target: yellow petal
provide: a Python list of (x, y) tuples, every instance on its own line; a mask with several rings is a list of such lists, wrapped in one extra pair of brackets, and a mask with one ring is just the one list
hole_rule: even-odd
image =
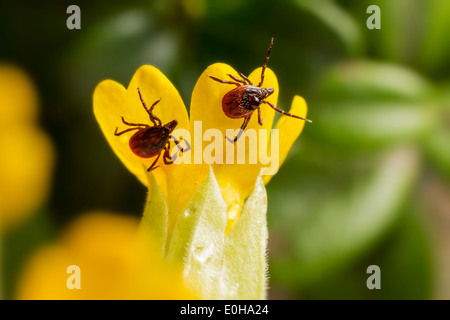
[[(222, 100), (225, 94), (236, 87), (235, 85), (219, 83), (208, 76), (212, 76), (224, 80), (232, 80), (227, 74), (231, 74), (239, 78), (238, 73), (231, 67), (222, 63), (217, 63), (208, 67), (198, 80), (194, 89), (191, 102), (190, 118), (191, 132), (195, 130), (195, 121), (201, 121), (203, 134), (207, 129), (219, 129), (223, 137), (223, 149), (220, 157), (223, 164), (216, 164), (212, 165), (226, 202), (228, 206), (228, 218), (232, 221), (237, 218), (244, 200), (248, 197), (253, 189), (261, 168), (258, 157), (256, 164), (249, 164), (248, 158), (244, 164), (237, 164), (237, 151), (238, 143), (233, 145), (225, 139), (227, 129), (238, 130), (241, 126), (244, 119), (233, 119), (226, 116), (222, 108)], [(257, 110), (252, 116), (246, 130), (256, 130), (257, 136), (260, 129), (271, 129), (275, 111), (266, 104), (262, 104), (260, 108), (264, 126), (259, 126)], [(266, 69), (264, 82), (262, 87), (274, 87), (274, 93), (266, 99), (276, 106), (278, 95), (278, 84), (276, 76), (270, 69)], [(250, 74), (249, 78), (253, 84), (257, 85), (261, 78), (261, 67)], [(234, 164), (230, 164), (226, 157), (227, 147), (231, 146), (235, 151)], [(210, 143), (204, 142), (202, 150)], [(255, 144), (250, 148), (258, 148), (258, 143)], [(194, 148), (199, 148), (198, 142)], [(244, 139), (243, 135), (240, 139)]]
[(0, 118), (0, 127), (11, 126), (29, 124), (33, 123), (37, 117), (37, 92), (29, 76), (17, 67), (7, 64), (0, 64)]
[(1, 152), (0, 163), (0, 210), (1, 228), (11, 227), (15, 224), (21, 221), (31, 214), (41, 206), (47, 197), (51, 181), (51, 176), (53, 165), (54, 152), (53, 147), (47, 135), (40, 130), (30, 125), (17, 125), (6, 130), (0, 129), (0, 148)]
[[(73, 223), (65, 232), (59, 241), (37, 252), (27, 264), (19, 282), (17, 297), (21, 299), (191, 299), (195, 297), (182, 285), (182, 275), (180, 269), (163, 261), (158, 251), (153, 249), (151, 241), (143, 241), (142, 234), (138, 232), (138, 221), (130, 217), (96, 212), (86, 215)], [(66, 283), (73, 284), (74, 272), (67, 273), (67, 268), (72, 265), (79, 266), (79, 279), (80, 289), (69, 289)]]
[(38, 209), (45, 199), (49, 189), (51, 172), (53, 165), (53, 148), (48, 136), (35, 126), (38, 111), (37, 104), (37, 93), (33, 83), (29, 76), (20, 69), (12, 65), (0, 63), (0, 148), (1, 152), (0, 163), (0, 220), (1, 228), (8, 228), (21, 221)]
[[(279, 129), (279, 166), (280, 168), (286, 158), (289, 151), (296, 140), (299, 136), (303, 129), (305, 124), (305, 121), (287, 116), (283, 115), (278, 121), (274, 129)], [(304, 118), (306, 118), (307, 112), (307, 106), (306, 102), (303, 98), (299, 96), (295, 96), (292, 103), (291, 108), (289, 112)], [(266, 185), (274, 175), (263, 175), (263, 180)], [(272, 139), (270, 143), (273, 143)]]
[[(198, 80), (194, 88), (191, 101), (190, 116), (190, 120), (191, 132), (193, 132), (194, 126), (194, 121), (202, 121), (202, 126), (203, 132), (209, 129), (220, 129), (225, 137), (226, 129), (239, 129), (243, 122), (243, 118), (239, 119), (233, 119), (226, 116), (222, 109), (222, 100), (225, 94), (237, 86), (229, 84), (223, 84), (213, 80), (208, 76), (213, 76), (220, 79), (233, 81), (228, 75), (229, 74), (239, 77), (237, 72), (231, 66), (221, 63), (216, 63), (208, 67), (202, 74)], [(246, 129), (266, 129), (271, 129), (275, 111), (267, 105), (262, 104), (261, 107), (261, 115), (264, 120), (263, 127), (258, 124), (257, 110), (253, 115)], [(266, 69), (263, 87), (270, 87), (274, 88), (274, 93), (266, 99), (273, 104), (276, 104), (278, 97), (278, 83), (275, 75), (270, 69)], [(261, 74), (261, 67), (252, 72), (249, 78), (255, 85), (259, 83)]]
[[(142, 66), (135, 73), (127, 89), (112, 80), (105, 80), (98, 85), (93, 95), (94, 113), (107, 140), (116, 154), (130, 171), (144, 184), (149, 186), (146, 168), (151, 166), (155, 158), (144, 159), (139, 157), (132, 152), (129, 146), (129, 139), (136, 131), (127, 132), (119, 136), (113, 135), (117, 127), (118, 132), (131, 128), (122, 122), (121, 117), (124, 117), (126, 122), (153, 125), (148, 114), (141, 103), (137, 89), (139, 88), (148, 108), (157, 100), (161, 99), (152, 112), (161, 120), (163, 125), (173, 120), (178, 120), (177, 129), (188, 129), (189, 125), (187, 111), (179, 94), (172, 84), (159, 70), (151, 66)], [(165, 172), (172, 170), (174, 166), (164, 164), (162, 156), (157, 163), (160, 167), (152, 171), (164, 195), (168, 194)]]
[[(139, 88), (148, 107), (150, 107), (156, 101), (161, 98), (161, 100), (155, 107), (153, 113), (162, 121), (163, 125), (173, 120), (178, 120), (177, 130), (179, 128), (189, 129), (189, 123), (187, 111), (179, 93), (173, 85), (162, 72), (152, 66), (145, 65), (138, 69), (132, 79), (128, 87), (125, 101), (127, 112), (124, 116), (127, 116), (127, 121), (134, 122), (143, 122), (151, 125), (149, 116), (143, 107), (136, 89)], [(119, 122), (122, 128), (124, 125)]]

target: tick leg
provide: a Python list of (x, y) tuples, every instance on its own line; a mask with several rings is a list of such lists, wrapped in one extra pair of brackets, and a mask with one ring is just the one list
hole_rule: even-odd
[(153, 163), (152, 164), (147, 170), (149, 172), (159, 167), (159, 166), (154, 167), (158, 160), (161, 154), (160, 152), (157, 157)]
[(252, 82), (248, 79), (249, 78), (244, 75), (245, 74), (240, 73), (239, 74), (249, 85), (253, 85)]
[(292, 114), (284, 111), (276, 107), (271, 103), (265, 100), (263, 100), (260, 102), (268, 104), (271, 107), (276, 111), (284, 115), (286, 115), (295, 118), (307, 121), (311, 123), (312, 123), (312, 121), (308, 119), (298, 116)]
[(168, 143), (164, 148), (165, 151), (164, 152), (163, 159), (165, 164), (168, 165), (173, 164), (173, 163), (177, 157), (178, 153), (175, 153), (173, 157), (171, 157), (170, 152), (170, 141), (168, 141)]
[(122, 122), (126, 125), (131, 126), (145, 127), (148, 128), (149, 126), (150, 125), (144, 124), (134, 123), (130, 123), (126, 121), (125, 120), (123, 116), (120, 118), (122, 118)]
[(150, 119), (156, 126), (155, 119), (158, 123), (159, 121), (159, 126), (162, 126), (162, 123), (160, 119), (155, 115), (152, 112), (155, 106), (160, 102), (161, 98), (159, 100), (155, 101), (147, 112), (149, 113)]
[(259, 106), (258, 109), (258, 123), (262, 126), (263, 124), (263, 120), (265, 120), (261, 118), (261, 110)]
[(229, 142), (231, 143), (235, 143), (237, 141), (244, 131), (244, 130), (248, 124), (249, 120), (250, 120), (251, 116), (245, 118), (243, 123), (238, 134), (237, 135), (234, 139), (234, 140), (229, 139), (231, 138), (226, 137)]
[(116, 129), (114, 133), (115, 136), (119, 136), (125, 133), (130, 131), (142, 129), (143, 128), (138, 127), (134, 128), (130, 128), (125, 130), (121, 132), (117, 132), (118, 128), (116, 126)]
[[(151, 122), (156, 126), (162, 126), (162, 122), (161, 121), (157, 116), (152, 113), (152, 111), (156, 105), (157, 104), (160, 102), (161, 98), (153, 103), (149, 110), (148, 109), (139, 88), (137, 88), (138, 93), (142, 104), (144, 108), (147, 112), (149, 115)], [(159, 122), (159, 124), (155, 123), (158, 122)]]
[(267, 64), (267, 63), (269, 59), (273, 44), (273, 39), (272, 37), (271, 42), (268, 51), (266, 55), (264, 63), (262, 69), (261, 76), (261, 80), (259, 84), (258, 83), (258, 87), (261, 87), (263, 83), (264, 79), (264, 75)]
[(243, 85), (247, 85), (247, 84), (244, 80), (240, 79), (239, 79), (236, 77), (230, 74), (228, 74), (228, 76), (237, 82), (241, 83)]
[(229, 81), (225, 80), (222, 80), (212, 76), (208, 76), (212, 79), (221, 83), (229, 84), (233, 84), (237, 86), (241, 86), (242, 85), (238, 82)]
[[(186, 152), (190, 150), (191, 148), (191, 147), (188, 141), (186, 140), (184, 140), (187, 146), (184, 150), (183, 148), (179, 146), (180, 142), (180, 141), (175, 138), (174, 136), (170, 136), (170, 137), (174, 142), (178, 149), (182, 152)], [(182, 140), (181, 138), (180, 140)]]

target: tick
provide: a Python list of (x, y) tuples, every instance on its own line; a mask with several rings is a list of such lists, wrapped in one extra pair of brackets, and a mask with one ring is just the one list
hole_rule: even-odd
[(231, 143), (235, 143), (239, 138), (248, 124), (254, 111), (258, 109), (258, 123), (263, 126), (263, 120), (261, 117), (261, 112), (260, 107), (262, 103), (267, 104), (276, 111), (284, 115), (310, 122), (312, 121), (302, 117), (289, 113), (277, 108), (271, 103), (265, 99), (274, 92), (274, 88), (271, 87), (263, 88), (264, 76), (265, 70), (269, 59), (273, 44), (273, 37), (272, 39), (262, 67), (261, 75), (261, 79), (258, 85), (254, 85), (244, 74), (238, 73), (242, 80), (230, 74), (227, 75), (233, 80), (222, 80), (212, 76), (208, 76), (212, 79), (221, 83), (237, 85), (238, 86), (225, 94), (222, 100), (222, 108), (226, 116), (233, 119), (244, 118), (244, 121), (237, 136), (232, 140), (226, 137)]
[(173, 120), (163, 126), (160, 119), (151, 112), (160, 101), (160, 99), (153, 103), (151, 107), (148, 109), (139, 88), (137, 88), (138, 93), (142, 104), (149, 116), (153, 126), (146, 124), (134, 123), (130, 123), (125, 120), (123, 116), (121, 117), (123, 124), (133, 127), (117, 133), (118, 129), (117, 127), (113, 135), (118, 136), (130, 131), (137, 130), (129, 139), (129, 145), (132, 152), (136, 155), (142, 158), (151, 158), (156, 156), (156, 158), (152, 164), (147, 170), (148, 172), (159, 167), (155, 165), (163, 152), (163, 159), (165, 164), (168, 165), (172, 164), (178, 156), (178, 152), (171, 156), (170, 153), (170, 143), (172, 139), (180, 152), (185, 152), (189, 151), (191, 147), (187, 140), (185, 140), (187, 146), (184, 150), (180, 145), (180, 141), (178, 140), (171, 134), (177, 125), (178, 124), (177, 120)]

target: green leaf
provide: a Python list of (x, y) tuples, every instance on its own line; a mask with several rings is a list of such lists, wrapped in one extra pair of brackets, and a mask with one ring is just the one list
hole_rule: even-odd
[[(428, 1), (414, 0), (398, 0), (394, 1), (389, 0), (366, 1), (367, 5), (374, 4), (379, 5), (381, 12), (381, 30), (367, 30), (366, 36), (378, 40), (374, 46), (374, 50), (376, 50), (377, 54), (385, 59), (401, 62), (409, 62), (415, 58), (421, 45), (421, 34), (423, 26), (422, 19), (424, 7)], [(365, 20), (370, 16), (367, 14)]]
[[(412, 200), (402, 213), (401, 218), (378, 246), (344, 269), (320, 280), (310, 286), (302, 288), (302, 298), (307, 299), (418, 299), (432, 299), (433, 284), (436, 280), (433, 273), (435, 268), (432, 253), (432, 246), (426, 212), (420, 212), (418, 203)], [(377, 265), (380, 269), (381, 290), (368, 290), (366, 283), (369, 276), (366, 269), (371, 265)]]
[(266, 278), (267, 270), (267, 243), (268, 235), (266, 214), (267, 212), (267, 195), (262, 179), (258, 178), (254, 190), (246, 202), (240, 216), (226, 238), (224, 253), (224, 267), (222, 275), (222, 299), (266, 299), (267, 282)]
[(443, 89), (443, 93), (438, 101), (439, 107), (439, 120), (437, 124), (426, 138), (425, 143), (425, 152), (428, 158), (439, 172), (441, 172), (446, 178), (450, 180), (450, 120), (450, 86), (446, 85)]
[(431, 103), (429, 108), (419, 103), (393, 102), (369, 101), (363, 104), (355, 102), (337, 103), (315, 118), (316, 129), (325, 138), (336, 143), (340, 146), (344, 145), (356, 147), (384, 145), (389, 145), (397, 143), (401, 141), (417, 140), (428, 132), (433, 126), (435, 122), (435, 115)]
[(447, 62), (448, 66), (448, 56), (450, 52), (450, 39), (448, 36), (448, 30), (450, 30), (450, 21), (449, 17), (450, 7), (450, 1), (446, 0), (435, 0), (431, 1), (427, 1), (423, 21), (425, 21), (423, 28), (424, 39), (422, 44), (420, 47), (421, 52), (420, 57), (422, 66), (431, 71), (438, 71)]
[(431, 159), (436, 168), (445, 175), (447, 179), (450, 179), (450, 128), (438, 127), (434, 133), (429, 137), (427, 142), (426, 149), (427, 156)]
[(383, 252), (379, 254), (377, 261), (382, 271), (382, 289), (378, 292), (374, 292), (373, 295), (377, 294), (381, 299), (431, 299), (435, 280), (434, 273), (436, 269), (434, 263), (432, 238), (430, 232), (431, 231), (427, 212), (420, 212), (419, 205), (416, 201), (412, 200), (406, 209), (401, 223), (390, 238), (386, 239), (391, 242), (384, 244)]
[(388, 152), (379, 159), (373, 159), (371, 163), (362, 165), (362, 170), (345, 168), (339, 173), (328, 173), (325, 178), (318, 176), (307, 176), (301, 181), (289, 184), (277, 194), (273, 192), (271, 213), (279, 220), (273, 224), (283, 227), (283, 235), (289, 235), (288, 239), (292, 256), (282, 259), (275, 256), (271, 265), (272, 277), (282, 281), (297, 281), (301, 283), (310, 283), (346, 264), (373, 244), (391, 226), (398, 216), (402, 205), (406, 199), (418, 173), (419, 164), (417, 151), (413, 148), (399, 147)]
[(343, 146), (362, 149), (375, 146), (386, 146), (403, 142), (418, 141), (434, 127), (437, 121), (437, 112), (434, 100), (434, 91), (429, 83), (419, 75), (408, 69), (392, 64), (364, 61), (356, 61), (337, 64), (323, 78), (320, 91), (316, 100), (311, 102), (313, 106), (310, 117), (314, 120), (314, 129), (313, 134), (320, 139), (339, 147)]
[(305, 0), (298, 0), (293, 2), (300, 7), (308, 11), (314, 15), (332, 30), (345, 45), (347, 47), (348, 51), (354, 53), (360, 48), (362, 40), (360, 27), (353, 18), (353, 17), (332, 0), (317, 0), (313, 1)]
[(321, 101), (369, 101), (376, 100), (399, 101), (421, 101), (428, 97), (432, 88), (430, 83), (417, 73), (412, 70), (397, 64), (372, 61), (368, 60), (353, 60), (336, 64), (323, 75), (321, 85), (321, 89), (318, 95)]
[(130, 77), (139, 66), (146, 64), (154, 65), (163, 70), (169, 70), (175, 63), (179, 50), (179, 44), (174, 33), (168, 29), (161, 29), (158, 25), (154, 12), (137, 8), (122, 9), (117, 14), (101, 15), (81, 34), (77, 38), (63, 64), (69, 75), (66, 86), (71, 88), (72, 97), (76, 99), (80, 97), (92, 94), (92, 90), (101, 79), (110, 78), (122, 83), (128, 83)]

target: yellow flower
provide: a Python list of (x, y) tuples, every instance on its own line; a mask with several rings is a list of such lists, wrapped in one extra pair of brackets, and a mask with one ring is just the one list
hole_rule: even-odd
[[(136, 156), (129, 147), (129, 139), (134, 132), (120, 136), (113, 135), (117, 127), (120, 131), (129, 128), (122, 123), (121, 117), (132, 123), (152, 124), (147, 113), (141, 103), (137, 90), (139, 88), (148, 107), (156, 101), (162, 99), (155, 108), (154, 113), (164, 124), (176, 119), (178, 122), (177, 129), (189, 129), (188, 115), (182, 99), (173, 85), (160, 71), (151, 66), (143, 66), (134, 75), (127, 89), (113, 80), (105, 80), (98, 85), (94, 93), (94, 113), (107, 140), (116, 154), (130, 171), (146, 186), (150, 185), (147, 169), (155, 159), (146, 159)], [(201, 166), (194, 166), (188, 170), (184, 165), (165, 165), (161, 156), (157, 164), (160, 167), (152, 172), (165, 198), (169, 204), (172, 212), (180, 212), (183, 205), (187, 203), (198, 185), (205, 176), (200, 173), (205, 171)], [(173, 225), (173, 219), (169, 222)], [(197, 175), (195, 169), (199, 171)]]
[(37, 94), (32, 82), (24, 72), (16, 67), (5, 64), (0, 64), (0, 154), (0, 220), (0, 231), (12, 227), (25, 219), (37, 209), (47, 197), (50, 185), (50, 178), (53, 165), (53, 148), (47, 135), (36, 125), (37, 111)]
[[(266, 216), (267, 202), (264, 184), (268, 182), (273, 174), (260, 176), (269, 165), (259, 158), (255, 163), (237, 164), (238, 151), (240, 143), (231, 144), (224, 138), (229, 134), (226, 129), (239, 129), (244, 119), (230, 119), (222, 111), (222, 97), (235, 86), (219, 83), (209, 78), (229, 79), (228, 74), (238, 76), (237, 72), (227, 64), (217, 63), (208, 67), (198, 80), (193, 91), (189, 119), (183, 102), (177, 91), (166, 77), (154, 67), (144, 66), (138, 69), (127, 88), (111, 80), (105, 80), (98, 85), (93, 95), (94, 113), (107, 140), (116, 154), (130, 171), (149, 188), (148, 198), (141, 225), (156, 235), (158, 245), (166, 259), (182, 264), (184, 283), (199, 292), (202, 299), (265, 299), (267, 265), (266, 256), (267, 234)], [(168, 165), (160, 157), (157, 169), (147, 172), (154, 160), (141, 158), (132, 152), (129, 145), (129, 140), (136, 130), (116, 137), (116, 130), (122, 131), (130, 127), (121, 121), (122, 116), (127, 122), (152, 125), (137, 92), (138, 87), (148, 107), (161, 98), (161, 100), (152, 111), (164, 124), (174, 120), (178, 121), (177, 129), (173, 133), (176, 139), (188, 141), (192, 147), (191, 151), (182, 153), (181, 163)], [(258, 154), (272, 150), (271, 146), (278, 146), (272, 157), (278, 157), (280, 166), (292, 145), (303, 129), (304, 121), (282, 116), (275, 126), (279, 134), (262, 140), (258, 137), (256, 144), (249, 144), (247, 154), (256, 150)], [(274, 110), (266, 105), (261, 105), (261, 112), (264, 123), (260, 127), (255, 113), (244, 132), (272, 128)], [(274, 87), (274, 94), (266, 99), (276, 106), (278, 95), (278, 83), (274, 73), (267, 68), (263, 87)], [(293, 100), (290, 112), (306, 118), (306, 102), (297, 95)], [(257, 69), (248, 76), (253, 83), (259, 83), (261, 69)], [(220, 149), (211, 148), (210, 139), (220, 140), (213, 143), (224, 143)], [(205, 137), (208, 130), (215, 130), (221, 137)], [(234, 150), (234, 157), (229, 158), (229, 149)], [(210, 163), (206, 159), (216, 159)], [(240, 139), (245, 142), (244, 134)]]
[[(225, 138), (227, 128), (239, 129), (243, 119), (231, 119), (224, 114), (221, 107), (223, 96), (234, 87), (230, 85), (217, 83), (207, 76), (212, 75), (218, 78), (227, 79), (227, 74), (237, 75), (236, 71), (226, 64), (218, 63), (208, 67), (198, 80), (192, 95), (189, 121), (186, 109), (182, 100), (174, 86), (159, 70), (151, 66), (143, 66), (137, 70), (127, 89), (113, 80), (105, 80), (98, 85), (94, 94), (94, 112), (102, 130), (113, 150), (131, 172), (146, 186), (150, 186), (147, 169), (155, 158), (146, 159), (136, 156), (131, 150), (128, 144), (129, 139), (135, 131), (118, 137), (114, 135), (116, 128), (123, 129), (129, 128), (122, 123), (121, 117), (132, 123), (152, 124), (140, 101), (137, 88), (141, 91), (147, 106), (160, 99), (153, 112), (160, 118), (163, 124), (167, 123), (175, 119), (178, 123), (177, 129), (187, 129), (194, 138), (194, 122), (201, 121), (203, 132), (212, 128), (220, 130)], [(191, 152), (187, 156), (191, 156), (191, 164), (165, 165), (161, 156), (158, 162), (159, 168), (152, 172), (171, 210), (173, 219), (177, 216), (186, 205), (200, 184), (207, 177), (208, 167), (205, 163), (194, 164), (193, 156), (199, 147), (195, 140)], [(222, 154), (224, 164), (213, 164), (212, 167), (221, 188), (223, 196), (228, 206), (228, 218), (232, 222), (237, 218), (244, 202), (254, 188), (256, 180), (264, 164), (226, 164), (226, 154)], [(281, 165), (291, 147), (303, 129), (304, 121), (282, 116), (275, 127), (279, 132), (279, 157)], [(257, 114), (253, 115), (247, 129), (271, 129), (275, 111), (267, 105), (261, 105), (261, 112), (265, 123), (261, 127), (257, 122)], [(278, 96), (278, 84), (275, 74), (267, 68), (263, 87), (273, 87), (275, 91), (267, 100), (276, 105)], [(303, 98), (296, 96), (289, 111), (305, 118), (307, 109)], [(248, 78), (255, 83), (259, 82), (261, 69), (256, 69)], [(271, 175), (263, 177), (265, 184), (270, 181)], [(200, 148), (202, 153), (208, 142), (203, 142)], [(174, 220), (168, 223), (173, 227)]]
[(18, 285), (17, 294), (17, 299), (153, 299), (166, 299), (170, 300), (181, 299), (195, 299), (194, 295), (182, 285), (182, 276), (180, 270), (164, 261), (148, 233), (143, 234), (139, 231), (138, 222), (135, 218), (98, 212), (93, 212), (84, 215), (76, 221), (66, 230), (58, 241), (36, 252), (25, 266)]
[[(226, 116), (221, 108), (223, 96), (236, 86), (223, 84), (211, 80), (210, 75), (220, 79), (230, 79), (228, 74), (238, 77), (238, 73), (231, 67), (221, 62), (208, 67), (200, 77), (194, 89), (192, 96), (190, 113), (191, 117), (191, 132), (195, 121), (202, 121), (203, 131), (211, 128), (220, 129), (225, 137), (227, 129), (232, 128), (239, 129), (244, 119), (232, 119)], [(223, 164), (213, 164), (212, 166), (228, 206), (228, 217), (233, 223), (238, 216), (243, 204), (254, 188), (256, 180), (264, 166), (259, 160), (256, 164), (227, 164), (225, 152), (223, 158)], [(279, 130), (279, 166), (283, 163), (292, 145), (300, 134), (304, 126), (304, 121), (283, 115), (274, 128)], [(261, 110), (262, 126), (258, 124), (257, 112), (253, 115), (246, 129), (264, 130), (270, 130), (272, 127), (275, 111), (267, 105), (261, 104)], [(279, 90), (276, 76), (270, 69), (266, 69), (263, 87), (274, 87), (274, 93), (265, 100), (277, 105), (278, 94)], [(302, 117), (306, 117), (307, 106), (303, 98), (296, 96), (293, 101), (290, 112)], [(261, 75), (261, 67), (251, 73), (248, 78), (255, 84), (259, 83)], [(262, 177), (266, 185), (270, 180), (272, 175), (267, 175)], [(258, 148), (258, 144), (254, 146), (248, 148)], [(270, 146), (266, 146), (269, 151)], [(234, 147), (237, 148), (237, 142)]]

